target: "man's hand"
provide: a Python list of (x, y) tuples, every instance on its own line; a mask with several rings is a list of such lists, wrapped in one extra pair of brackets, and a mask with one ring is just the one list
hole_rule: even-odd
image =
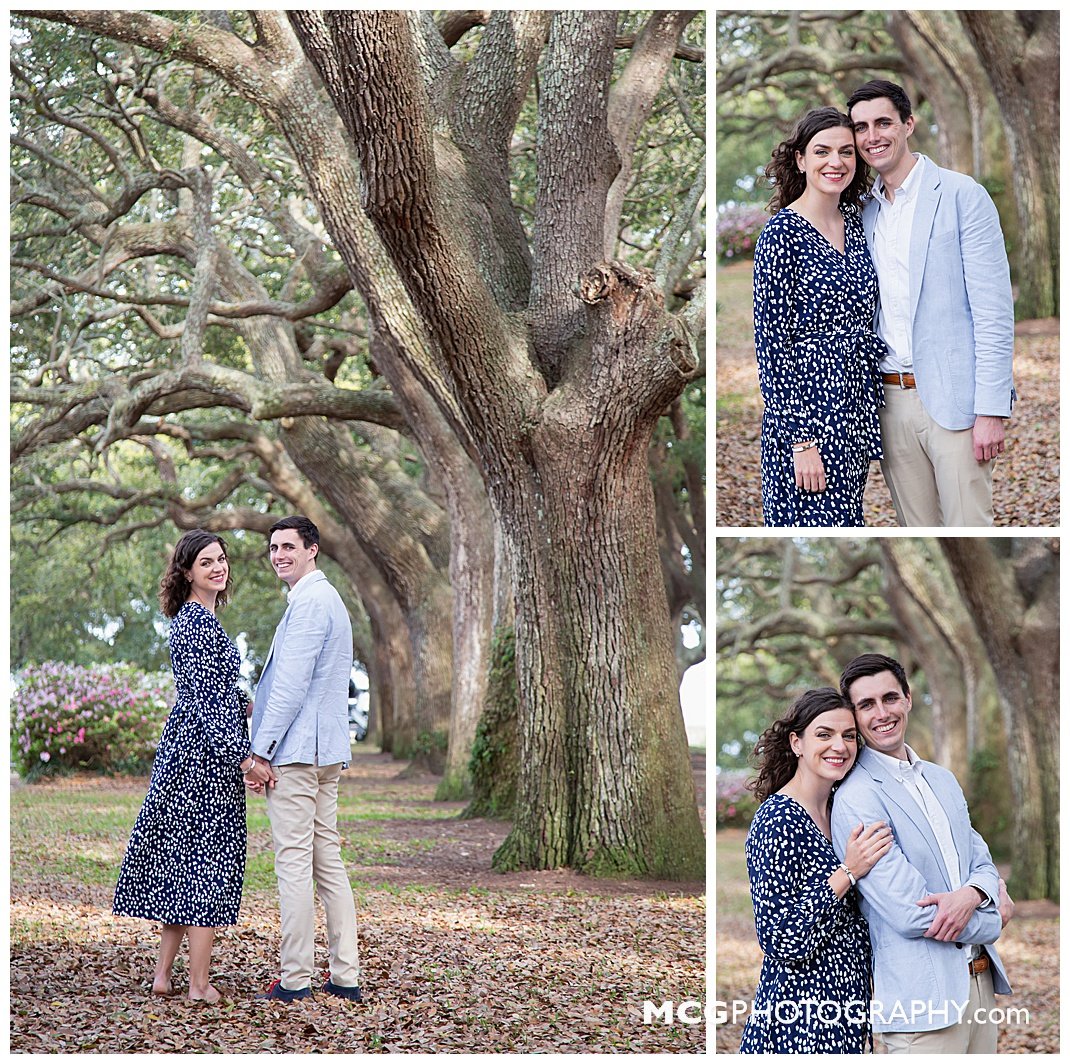
[(1004, 451), (1004, 439), (1005, 435), (1003, 419), (999, 417), (980, 415), (976, 417), (972, 432), (973, 447), (976, 460), (981, 463), (991, 460)]
[(998, 881), (999, 885), (998, 906), (1002, 923), (1002, 927), (1005, 927), (1014, 914), (1015, 905), (1007, 892), (1005, 881), (1001, 877)]
[(923, 936), (944, 942), (954, 942), (962, 932), (982, 900), (978, 891), (972, 886), (960, 887), (957, 891), (930, 894), (917, 901), (918, 906), (937, 906), (937, 911), (932, 923)]

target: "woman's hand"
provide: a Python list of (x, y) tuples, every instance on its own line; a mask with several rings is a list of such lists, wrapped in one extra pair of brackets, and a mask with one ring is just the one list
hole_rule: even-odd
[(893, 842), (893, 834), (886, 822), (878, 821), (865, 828), (860, 824), (853, 829), (849, 837), (843, 862), (858, 880), (868, 873), (881, 857), (889, 851)]
[(825, 492), (827, 485), (823, 461), (816, 445), (803, 450), (793, 452), (796, 486), (802, 490), (815, 493)]

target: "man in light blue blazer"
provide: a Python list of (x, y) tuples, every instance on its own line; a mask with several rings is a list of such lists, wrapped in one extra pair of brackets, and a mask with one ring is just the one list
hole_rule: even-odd
[(267, 791), (280, 901), (281, 925), (281, 975), (261, 997), (290, 1002), (311, 995), (315, 953), (314, 880), (325, 910), (331, 971), (321, 990), (352, 1001), (361, 1001), (354, 898), (342, 857), (336, 821), (339, 777), (350, 758), (348, 697), (353, 648), (350, 618), (339, 594), (316, 567), (320, 533), (307, 517), (288, 517), (276, 523), (270, 531), (269, 558), (277, 574), (290, 588), (287, 608), (277, 628), (255, 694), (252, 724), (252, 753), (259, 763), (269, 764), (277, 780)]
[(863, 914), (869, 923), (874, 971), (873, 1021), (889, 1052), (996, 1052), (999, 1025), (986, 1019), (995, 1004), (994, 995), (1012, 992), (994, 944), (1014, 910), (983, 839), (971, 826), (965, 798), (952, 772), (920, 759), (906, 744), (906, 728), (911, 702), (905, 671), (894, 658), (868, 653), (849, 662), (841, 677), (841, 693), (852, 703), (865, 747), (852, 770), (835, 792), (831, 823), (834, 847), (842, 858), (853, 827), (884, 820), (893, 829), (894, 846), (857, 884)]
[(1012, 379), (1014, 317), (1008, 260), (997, 211), (987, 191), (970, 177), (941, 167), (908, 147), (914, 124), (910, 101), (900, 85), (878, 79), (861, 87), (847, 100), (859, 154), (878, 174), (863, 213), (864, 228), (878, 276), (880, 295), (877, 331), (889, 349), (881, 364), (886, 401), (881, 417), (884, 472), (901, 526), (983, 526), (992, 525), (992, 466), (1004, 449), (1004, 419), (1009, 416), (1015, 396)]

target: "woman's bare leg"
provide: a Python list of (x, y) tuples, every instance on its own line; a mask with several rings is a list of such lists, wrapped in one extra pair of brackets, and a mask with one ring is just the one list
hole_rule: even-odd
[(159, 995), (168, 995), (172, 990), (172, 966), (181, 946), (182, 940), (187, 930), (184, 925), (170, 925), (164, 924), (162, 929), (159, 954), (154, 975), (152, 993)]
[(216, 928), (190, 926), (187, 930), (189, 942), (189, 971), (190, 983), (188, 996), (190, 1000), (202, 1000), (213, 1003), (219, 1000), (222, 995), (209, 983), (209, 969)]

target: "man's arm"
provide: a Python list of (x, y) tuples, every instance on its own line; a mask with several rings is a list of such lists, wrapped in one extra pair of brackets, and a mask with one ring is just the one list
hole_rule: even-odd
[(285, 639), (275, 645), (273, 667), (274, 677), (269, 698), (253, 740), (253, 752), (262, 758), (269, 760), (304, 704), (317, 660), (323, 645), (329, 622), (329, 614), (315, 594), (306, 594), (294, 605), (287, 625)]
[[(896, 840), (889, 853), (882, 857), (864, 879), (859, 881), (858, 890), (885, 923), (897, 933), (908, 938), (925, 937), (933, 922), (933, 909), (919, 906), (917, 901), (930, 895), (930, 888), (922, 874), (915, 868)], [(835, 797), (832, 813), (832, 828), (834, 848), (842, 860), (850, 830), (858, 823), (869, 824), (881, 819), (894, 826), (895, 820), (876, 793), (859, 788), (846, 796), (841, 792)], [(965, 943), (994, 941), (999, 937), (1000, 924), (998, 911), (981, 910), (972, 914), (957, 941)]]
[[(975, 384), (974, 413), (991, 419), (1008, 417), (1011, 409), (1013, 347), (1014, 343), (1014, 309), (1006, 247), (995, 206), (986, 190), (975, 182), (959, 190), (956, 200), (958, 213), (959, 241), (969, 308), (973, 324), (975, 359)], [(993, 422), (983, 422), (978, 432), (989, 439), (996, 433)]]

